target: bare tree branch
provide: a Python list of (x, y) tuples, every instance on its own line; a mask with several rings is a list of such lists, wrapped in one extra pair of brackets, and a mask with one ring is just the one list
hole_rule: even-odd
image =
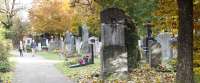
[(5, 27), (6, 28), (10, 28), (13, 24), (13, 20), (12, 20), (15, 15), (16, 15), (17, 11), (21, 10), (22, 9), (24, 8), (15, 8), (16, 3), (15, 5), (16, 0), (12, 0), (12, 2), (9, 2), (9, 0), (4, 0), (4, 2), (5, 8), (0, 8), (0, 13), (4, 13), (6, 17), (6, 21), (1, 21), (1, 22)]

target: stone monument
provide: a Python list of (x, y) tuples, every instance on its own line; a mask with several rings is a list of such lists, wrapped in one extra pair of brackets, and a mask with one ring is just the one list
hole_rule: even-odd
[(101, 61), (102, 63), (101, 74), (103, 79), (106, 79), (110, 77), (113, 77), (117, 79), (127, 79), (128, 66), (127, 59), (127, 53), (125, 43), (125, 27), (126, 27), (123, 23), (125, 17), (124, 16), (124, 12), (121, 10), (117, 8), (109, 8), (101, 12), (101, 31), (102, 49)]

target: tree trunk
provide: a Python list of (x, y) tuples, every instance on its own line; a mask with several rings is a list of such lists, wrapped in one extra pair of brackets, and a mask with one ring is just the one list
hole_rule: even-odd
[(193, 56), (193, 19), (192, 21), (193, 15), (193, 0), (177, 0), (179, 9), (179, 24), (178, 41), (178, 54), (177, 61), (178, 59), (177, 67), (176, 82), (179, 83), (194, 83), (193, 78), (193, 62), (192, 64)]

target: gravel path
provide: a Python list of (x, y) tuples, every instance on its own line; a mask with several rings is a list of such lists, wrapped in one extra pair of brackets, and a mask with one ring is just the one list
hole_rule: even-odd
[[(69, 80), (70, 79), (66, 77), (54, 67), (54, 64), (60, 62), (60, 61), (47, 60), (43, 58), (38, 56), (34, 57), (30, 57), (32, 56), (29, 54), (24, 54), (27, 56), (21, 57), (16, 57), (16, 62), (17, 62), (16, 66), (14, 79), (13, 79), (12, 83), (74, 83), (73, 81)], [(16, 55), (16, 52), (15, 53)]]

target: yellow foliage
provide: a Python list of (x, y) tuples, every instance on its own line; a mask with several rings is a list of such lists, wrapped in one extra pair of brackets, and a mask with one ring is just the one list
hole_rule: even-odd
[(200, 75), (200, 67), (196, 67), (198, 68), (194, 68), (193, 70), (196, 75)]
[[(101, 8), (99, 4), (98, 4), (93, 0), (88, 0), (88, 3), (86, 0), (82, 0), (78, 3), (75, 3), (76, 5), (72, 7), (74, 11), (74, 15), (72, 19), (72, 23), (71, 24), (73, 28), (72, 29), (72, 33), (73, 31), (76, 35), (79, 26), (84, 25), (82, 24), (87, 24), (88, 27), (89, 25), (89, 32), (90, 32), (94, 35), (99, 35), (100, 25), (100, 14)], [(85, 4), (89, 4), (87, 5), (83, 5), (83, 3)], [(84, 2), (85, 1), (87, 2)]]
[(160, 32), (160, 31), (164, 31), (166, 30), (172, 33), (173, 34), (177, 34), (178, 22), (178, 10), (177, 1), (175, 0), (159, 0), (158, 8), (157, 9), (153, 14), (153, 15), (157, 17), (157, 19), (153, 21), (154, 25), (155, 25), (154, 27), (155, 31)]
[(60, 33), (64, 32), (68, 29), (70, 28), (71, 17), (73, 13), (69, 6), (68, 0), (34, 0), (32, 6), (32, 7), (29, 12), (29, 15), (32, 27), (32, 31), (35, 32), (47, 32)]

